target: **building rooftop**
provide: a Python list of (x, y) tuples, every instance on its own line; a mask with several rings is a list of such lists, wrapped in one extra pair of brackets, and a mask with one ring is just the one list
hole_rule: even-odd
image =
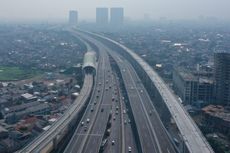
[(206, 114), (208, 114), (214, 117), (215, 117), (219, 118), (228, 122), (230, 122), (230, 110), (225, 109), (223, 106), (217, 105), (209, 105), (205, 107), (201, 110)]

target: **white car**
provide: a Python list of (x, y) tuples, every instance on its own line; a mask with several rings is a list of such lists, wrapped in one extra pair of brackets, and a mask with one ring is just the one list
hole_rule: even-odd
[(129, 145), (128, 150), (129, 153), (130, 151), (131, 153), (132, 149)]
[(88, 124), (90, 121), (90, 119), (88, 117), (86, 121)]

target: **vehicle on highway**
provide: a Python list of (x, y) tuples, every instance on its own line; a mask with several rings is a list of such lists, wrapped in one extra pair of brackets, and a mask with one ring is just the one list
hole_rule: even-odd
[(85, 125), (84, 124), (84, 122), (81, 122), (81, 126)]
[(116, 114), (118, 114), (118, 111), (116, 111)]
[(115, 140), (112, 140), (112, 145), (115, 145)]
[(94, 110), (93, 106), (92, 108), (91, 106), (91, 112), (95, 111)]
[(116, 117), (114, 115), (113, 120), (116, 120)]
[(84, 131), (87, 131), (87, 126), (85, 126), (84, 129)]
[(129, 145), (128, 150), (129, 153), (130, 151), (131, 153), (132, 149)]
[(110, 136), (111, 130), (109, 128), (106, 132), (106, 136)]
[(101, 112), (105, 111), (104, 110), (104, 108), (101, 108)]
[(86, 121), (88, 124), (90, 121), (90, 119), (88, 117)]
[(120, 109), (118, 108), (120, 107), (116, 106), (116, 110)]

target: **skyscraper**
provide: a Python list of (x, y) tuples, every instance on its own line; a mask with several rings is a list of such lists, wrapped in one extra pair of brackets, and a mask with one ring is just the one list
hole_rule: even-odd
[(69, 11), (69, 25), (77, 25), (78, 21), (78, 12), (74, 10), (70, 10), (72, 11)]
[(112, 26), (123, 25), (124, 17), (124, 9), (122, 8), (111, 8), (110, 11), (110, 23)]
[(103, 26), (108, 24), (109, 18), (108, 8), (96, 8), (96, 22), (97, 24), (102, 26), (103, 24)]
[(215, 53), (214, 56), (214, 74), (215, 78), (216, 94), (216, 102), (219, 104), (230, 105), (230, 53), (222, 52), (220, 53)]

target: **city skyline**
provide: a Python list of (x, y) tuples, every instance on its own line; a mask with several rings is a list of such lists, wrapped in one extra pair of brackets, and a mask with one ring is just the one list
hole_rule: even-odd
[[(35, 20), (65, 20), (69, 10), (78, 10), (79, 14), (80, 20), (95, 20), (95, 8), (98, 7), (123, 7), (126, 11), (126, 18), (135, 19), (143, 19), (146, 15), (152, 19), (158, 19), (164, 17), (170, 19), (195, 19), (205, 17), (211, 17), (223, 19), (230, 20), (230, 16), (228, 12), (230, 4), (229, 0), (222, 0), (221, 2), (217, 0), (210, 1), (206, 0), (200, 1), (196, 0), (190, 1), (175, 0), (172, 2), (165, 0), (162, 1), (158, 0), (150, 1), (152, 0), (136, 0), (132, 1), (132, 5), (130, 5), (131, 1), (130, 0), (122, 1), (100, 1), (92, 2), (88, 0), (83, 2), (79, 0), (70, 0), (66, 2), (62, 1), (56, 2), (53, 0), (42, 0), (38, 1), (28, 0), (15, 1), (10, 0), (6, 1), (2, 1), (0, 7), (1, 11), (0, 16), (0, 20), (12, 21)], [(43, 10), (41, 13), (41, 7)]]

